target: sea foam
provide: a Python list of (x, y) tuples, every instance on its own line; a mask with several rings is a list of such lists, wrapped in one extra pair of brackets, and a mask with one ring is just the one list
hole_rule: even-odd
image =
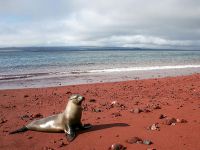
[(193, 68), (200, 68), (200, 65), (178, 65), (174, 66), (156, 66), (140, 67), (135, 67), (119, 68), (113, 68), (107, 69), (91, 70), (86, 72), (90, 73), (94, 73), (109, 72), (121, 72), (136, 71), (143, 71), (158, 70), (163, 70), (174, 69), (178, 69)]

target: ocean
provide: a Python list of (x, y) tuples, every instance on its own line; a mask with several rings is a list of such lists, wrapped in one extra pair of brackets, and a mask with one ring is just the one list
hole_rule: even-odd
[(134, 49), (116, 48), (74, 47), (73, 48), (67, 47), (56, 47), (52, 48), (44, 47), (45, 48), (34, 47), (26, 48), (18, 48), (0, 49), (0, 89), (2, 89), (36, 87), (43, 87), (63, 85), (67, 85), (91, 83), (102, 82), (119, 81), (137, 79), (160, 77), (179, 75), (185, 75), (200, 72), (200, 51), (161, 50)]

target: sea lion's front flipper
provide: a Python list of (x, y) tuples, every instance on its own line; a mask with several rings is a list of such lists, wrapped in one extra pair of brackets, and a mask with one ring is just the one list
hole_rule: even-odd
[(28, 128), (25, 126), (24, 126), (21, 128), (16, 130), (9, 133), (9, 134), (13, 134), (23, 132), (28, 131)]
[(66, 137), (68, 142), (70, 142), (74, 140), (76, 135), (74, 131), (72, 130), (71, 129), (70, 133), (65, 133)]
[(75, 135), (75, 130), (71, 127), (68, 126), (68, 130), (66, 131), (65, 129), (65, 135), (68, 141), (69, 142), (73, 141), (75, 139), (76, 133)]

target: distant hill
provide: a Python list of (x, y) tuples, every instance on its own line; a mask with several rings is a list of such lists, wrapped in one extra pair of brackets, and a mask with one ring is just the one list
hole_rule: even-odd
[(192, 50), (174, 49), (159, 49), (147, 48), (129, 47), (106, 47), (88, 46), (52, 46), (50, 47), (10, 47), (0, 48), (0, 51), (110, 51), (112, 50), (121, 51), (125, 50), (123, 51), (175, 51), (200, 51), (200, 50)]

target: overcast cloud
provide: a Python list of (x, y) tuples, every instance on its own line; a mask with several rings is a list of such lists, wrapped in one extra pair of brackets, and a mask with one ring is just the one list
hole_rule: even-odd
[(173, 48), (200, 49), (200, 0), (167, 0), (163, 1), (159, 0), (2, 0), (0, 3), (0, 47), (11, 46), (93, 46), (119, 46), (140, 47)]

